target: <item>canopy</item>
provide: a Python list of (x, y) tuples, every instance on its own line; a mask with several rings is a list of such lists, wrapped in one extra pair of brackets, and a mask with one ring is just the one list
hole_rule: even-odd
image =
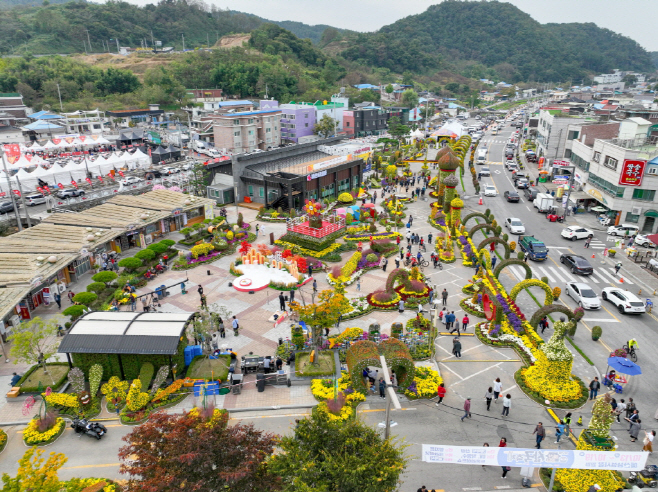
[(655, 244), (657, 244), (658, 246), (658, 234), (652, 234), (647, 236), (647, 238)]
[(20, 158), (11, 165), (11, 169), (16, 169), (20, 168), (29, 167), (33, 165), (26, 157), (25, 155), (21, 155)]
[(47, 122), (38, 120), (23, 127), (24, 130), (29, 131), (41, 131), (61, 129), (63, 128), (62, 126)]
[(641, 368), (637, 364), (633, 362), (628, 359), (620, 357), (610, 357), (608, 360), (608, 366), (614, 369), (618, 373), (625, 374), (630, 376), (642, 374)]
[(32, 165), (37, 164), (37, 165), (46, 163), (46, 161), (39, 156), (38, 155), (34, 155), (30, 161), (30, 162)]
[(110, 141), (106, 139), (101, 135), (99, 138), (94, 141), (92, 139), (94, 145), (106, 145), (111, 143)]
[(43, 149), (49, 149), (58, 148), (58, 146), (56, 144), (49, 140), (44, 144)]
[(44, 149), (38, 142), (34, 142), (33, 145), (28, 148), (29, 151), (34, 152), (39, 151), (43, 151)]
[(52, 174), (50, 169), (48, 170), (39, 165), (30, 173), (30, 177), (35, 178), (40, 178), (44, 177), (49, 176)]

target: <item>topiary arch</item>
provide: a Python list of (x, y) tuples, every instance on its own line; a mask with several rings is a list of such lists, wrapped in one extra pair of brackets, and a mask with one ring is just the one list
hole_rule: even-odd
[(368, 395), (368, 389), (364, 381), (362, 373), (365, 368), (369, 366), (380, 366), (381, 364), (379, 357), (379, 353), (377, 345), (373, 342), (366, 340), (362, 340), (352, 344), (348, 349), (346, 353), (346, 361), (354, 390)]
[(530, 319), (529, 324), (536, 330), (539, 322), (543, 317), (548, 315), (554, 312), (559, 312), (566, 315), (569, 321), (578, 321), (579, 317), (569, 308), (567, 306), (556, 304), (551, 304), (542, 307), (536, 311)]
[(406, 388), (411, 385), (414, 379), (415, 369), (413, 359), (406, 344), (395, 338), (390, 338), (379, 343), (379, 353), (384, 356), (390, 369), (394, 371), (397, 377), (399, 387)]
[(511, 250), (508, 243), (501, 238), (495, 236), (490, 238), (487, 238), (480, 243), (477, 247), (480, 250), (484, 249), (488, 244), (494, 243), (498, 243), (503, 245), (505, 250), (505, 259), (509, 259), (511, 254)]
[(528, 287), (535, 286), (542, 288), (546, 294), (544, 302), (544, 306), (552, 305), (553, 301), (553, 296), (552, 289), (545, 283), (540, 280), (536, 279), (528, 279), (520, 282), (513, 287), (509, 294), (510, 298), (515, 301), (519, 293), (524, 289)]
[(380, 354), (384, 356), (390, 369), (395, 371), (398, 381), (398, 386), (406, 389), (413, 381), (415, 373), (415, 368), (412, 357), (407, 346), (402, 342), (394, 338), (389, 338), (378, 345), (371, 341), (363, 340), (352, 344), (348, 349), (346, 355), (347, 364), (353, 388), (361, 393), (368, 394), (368, 389), (364, 381), (362, 373), (365, 368), (369, 366), (381, 367)]
[(484, 214), (480, 212), (472, 212), (468, 214), (461, 221), (462, 225), (466, 225), (467, 222), (472, 218), (479, 217), (485, 220), (486, 223), (491, 223), (491, 219), (489, 218)]
[(514, 258), (512, 259), (507, 259), (502, 261), (495, 269), (493, 273), (495, 278), (499, 278), (500, 274), (505, 267), (512, 265), (518, 265), (525, 269), (525, 279), (527, 280), (532, 279), (532, 271), (528, 264), (521, 260)]
[(491, 225), (487, 223), (485, 224), (479, 224), (473, 227), (468, 233), (469, 237), (473, 238), (475, 233), (476, 232), (480, 230), (488, 230), (493, 234), (495, 235), (495, 228)]

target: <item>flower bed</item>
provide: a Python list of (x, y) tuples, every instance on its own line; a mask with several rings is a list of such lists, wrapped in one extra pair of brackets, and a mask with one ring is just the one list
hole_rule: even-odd
[(369, 241), (385, 239), (394, 239), (398, 237), (402, 237), (402, 234), (397, 232), (391, 231), (389, 232), (382, 232), (368, 233), (349, 235), (344, 237), (344, 241), (352, 241), (356, 242), (365, 240)]
[(461, 308), (469, 314), (479, 317), (485, 318), (484, 312), (481, 307), (477, 304), (473, 304), (470, 298), (464, 298), (459, 303)]
[(335, 242), (329, 246), (324, 249), (317, 251), (308, 249), (286, 241), (280, 239), (275, 241), (275, 244), (284, 248), (285, 249), (290, 249), (294, 254), (298, 254), (313, 257), (318, 259), (322, 259), (332, 253), (341, 248), (341, 244)]
[(421, 292), (412, 291), (404, 289), (404, 285), (397, 285), (394, 289), (400, 296), (405, 302), (415, 300), (416, 302), (423, 301), (428, 298), (429, 294), (429, 288), (425, 283), (423, 291)]
[(427, 367), (422, 366), (415, 368), (415, 373), (413, 382), (405, 391), (405, 396), (411, 400), (422, 398), (431, 398), (436, 396), (438, 387), (443, 381), (443, 380), (438, 372)]
[(350, 305), (352, 306), (352, 310), (348, 312), (342, 314), (342, 319), (343, 321), (356, 318), (369, 313), (373, 311), (374, 307), (370, 305), (365, 298), (361, 297), (362, 298), (353, 299), (349, 300)]
[(6, 447), (8, 439), (8, 437), (5, 431), (1, 429), (0, 430), (0, 453), (2, 453)]
[(66, 426), (66, 424), (63, 418), (57, 418), (54, 425), (43, 433), (38, 431), (38, 420), (35, 418), (28, 423), (27, 427), (23, 433), (23, 440), (26, 445), (31, 446), (44, 446), (53, 442), (62, 434)]
[(386, 302), (380, 302), (373, 298), (376, 293), (367, 294), (366, 298), (367, 302), (374, 308), (380, 310), (397, 310), (400, 299), (400, 295), (396, 293), (396, 295), (390, 301)]
[[(351, 378), (347, 372), (342, 372), (341, 378), (336, 381), (337, 386), (334, 390), (334, 379), (315, 379), (311, 381), (311, 390), (314, 397), (320, 402), (314, 409), (314, 411), (325, 413), (331, 421), (344, 421), (355, 417), (355, 409), (358, 404), (366, 400), (365, 395), (353, 389)], [(337, 401), (334, 403), (334, 397)]]

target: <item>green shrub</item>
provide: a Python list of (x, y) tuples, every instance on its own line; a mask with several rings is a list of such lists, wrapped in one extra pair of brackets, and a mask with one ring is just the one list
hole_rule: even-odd
[(299, 325), (292, 325), (291, 328), (291, 341), (293, 345), (295, 345), (298, 350), (304, 347), (305, 340), (302, 327)]
[(186, 237), (184, 238), (189, 238), (190, 234), (194, 231), (190, 228), (186, 227), (187, 228), (183, 228), (179, 231)]
[(88, 306), (98, 299), (97, 294), (90, 292), (82, 292), (77, 294), (73, 298), (74, 302)]
[(519, 251), (517, 254), (517, 259), (522, 260), (524, 259), (525, 253), (523, 251)]
[(156, 254), (153, 250), (147, 249), (143, 249), (135, 254), (135, 257), (141, 260), (145, 261), (149, 261), (154, 259), (156, 255)]
[(135, 257), (129, 257), (123, 259), (118, 262), (118, 266), (124, 268), (128, 271), (133, 272), (138, 268), (142, 266), (143, 262), (139, 259)]
[(117, 273), (110, 271), (101, 271), (91, 277), (94, 282), (101, 282), (107, 285), (118, 277)]
[(593, 340), (596, 341), (602, 336), (602, 329), (601, 327), (597, 325), (592, 328), (592, 332), (591, 335)]
[(154, 243), (148, 246), (147, 245), (147, 249), (151, 250), (157, 254), (163, 254), (170, 248), (166, 245), (161, 243)]
[(549, 281), (548, 277), (544, 276), (542, 278), (541, 276), (541, 281), (546, 284), (549, 285)]
[(175, 241), (170, 239), (164, 239), (158, 242), (161, 244), (163, 244), (170, 248), (175, 244)]
[(366, 260), (371, 263), (374, 262), (376, 262), (378, 258), (374, 253), (371, 253), (367, 255)]
[(105, 288), (106, 287), (104, 283), (100, 282), (93, 282), (87, 286), (87, 292), (93, 292), (97, 294), (100, 294)]
[(242, 213), (238, 213), (237, 221), (237, 225), (240, 227), (243, 227), (244, 221)]
[(103, 374), (103, 369), (102, 365), (98, 364), (94, 364), (89, 370), (90, 394), (93, 398), (97, 396)]
[(153, 377), (155, 371), (153, 363), (147, 362), (142, 365), (139, 375), (139, 379), (142, 384), (142, 390), (147, 391)]

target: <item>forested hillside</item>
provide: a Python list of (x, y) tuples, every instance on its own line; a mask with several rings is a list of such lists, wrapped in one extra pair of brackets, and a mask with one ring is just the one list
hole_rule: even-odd
[(495, 74), (509, 82), (524, 81), (553, 81), (585, 78), (588, 71), (607, 72), (615, 68), (643, 71), (652, 70), (650, 55), (633, 40), (592, 24), (556, 24), (542, 25), (510, 3), (447, 0), (431, 7), (423, 13), (404, 18), (373, 33), (354, 35), (341, 55), (349, 59), (398, 71), (438, 67), (442, 65), (462, 71), (467, 70), (466, 75), (475, 77)]

